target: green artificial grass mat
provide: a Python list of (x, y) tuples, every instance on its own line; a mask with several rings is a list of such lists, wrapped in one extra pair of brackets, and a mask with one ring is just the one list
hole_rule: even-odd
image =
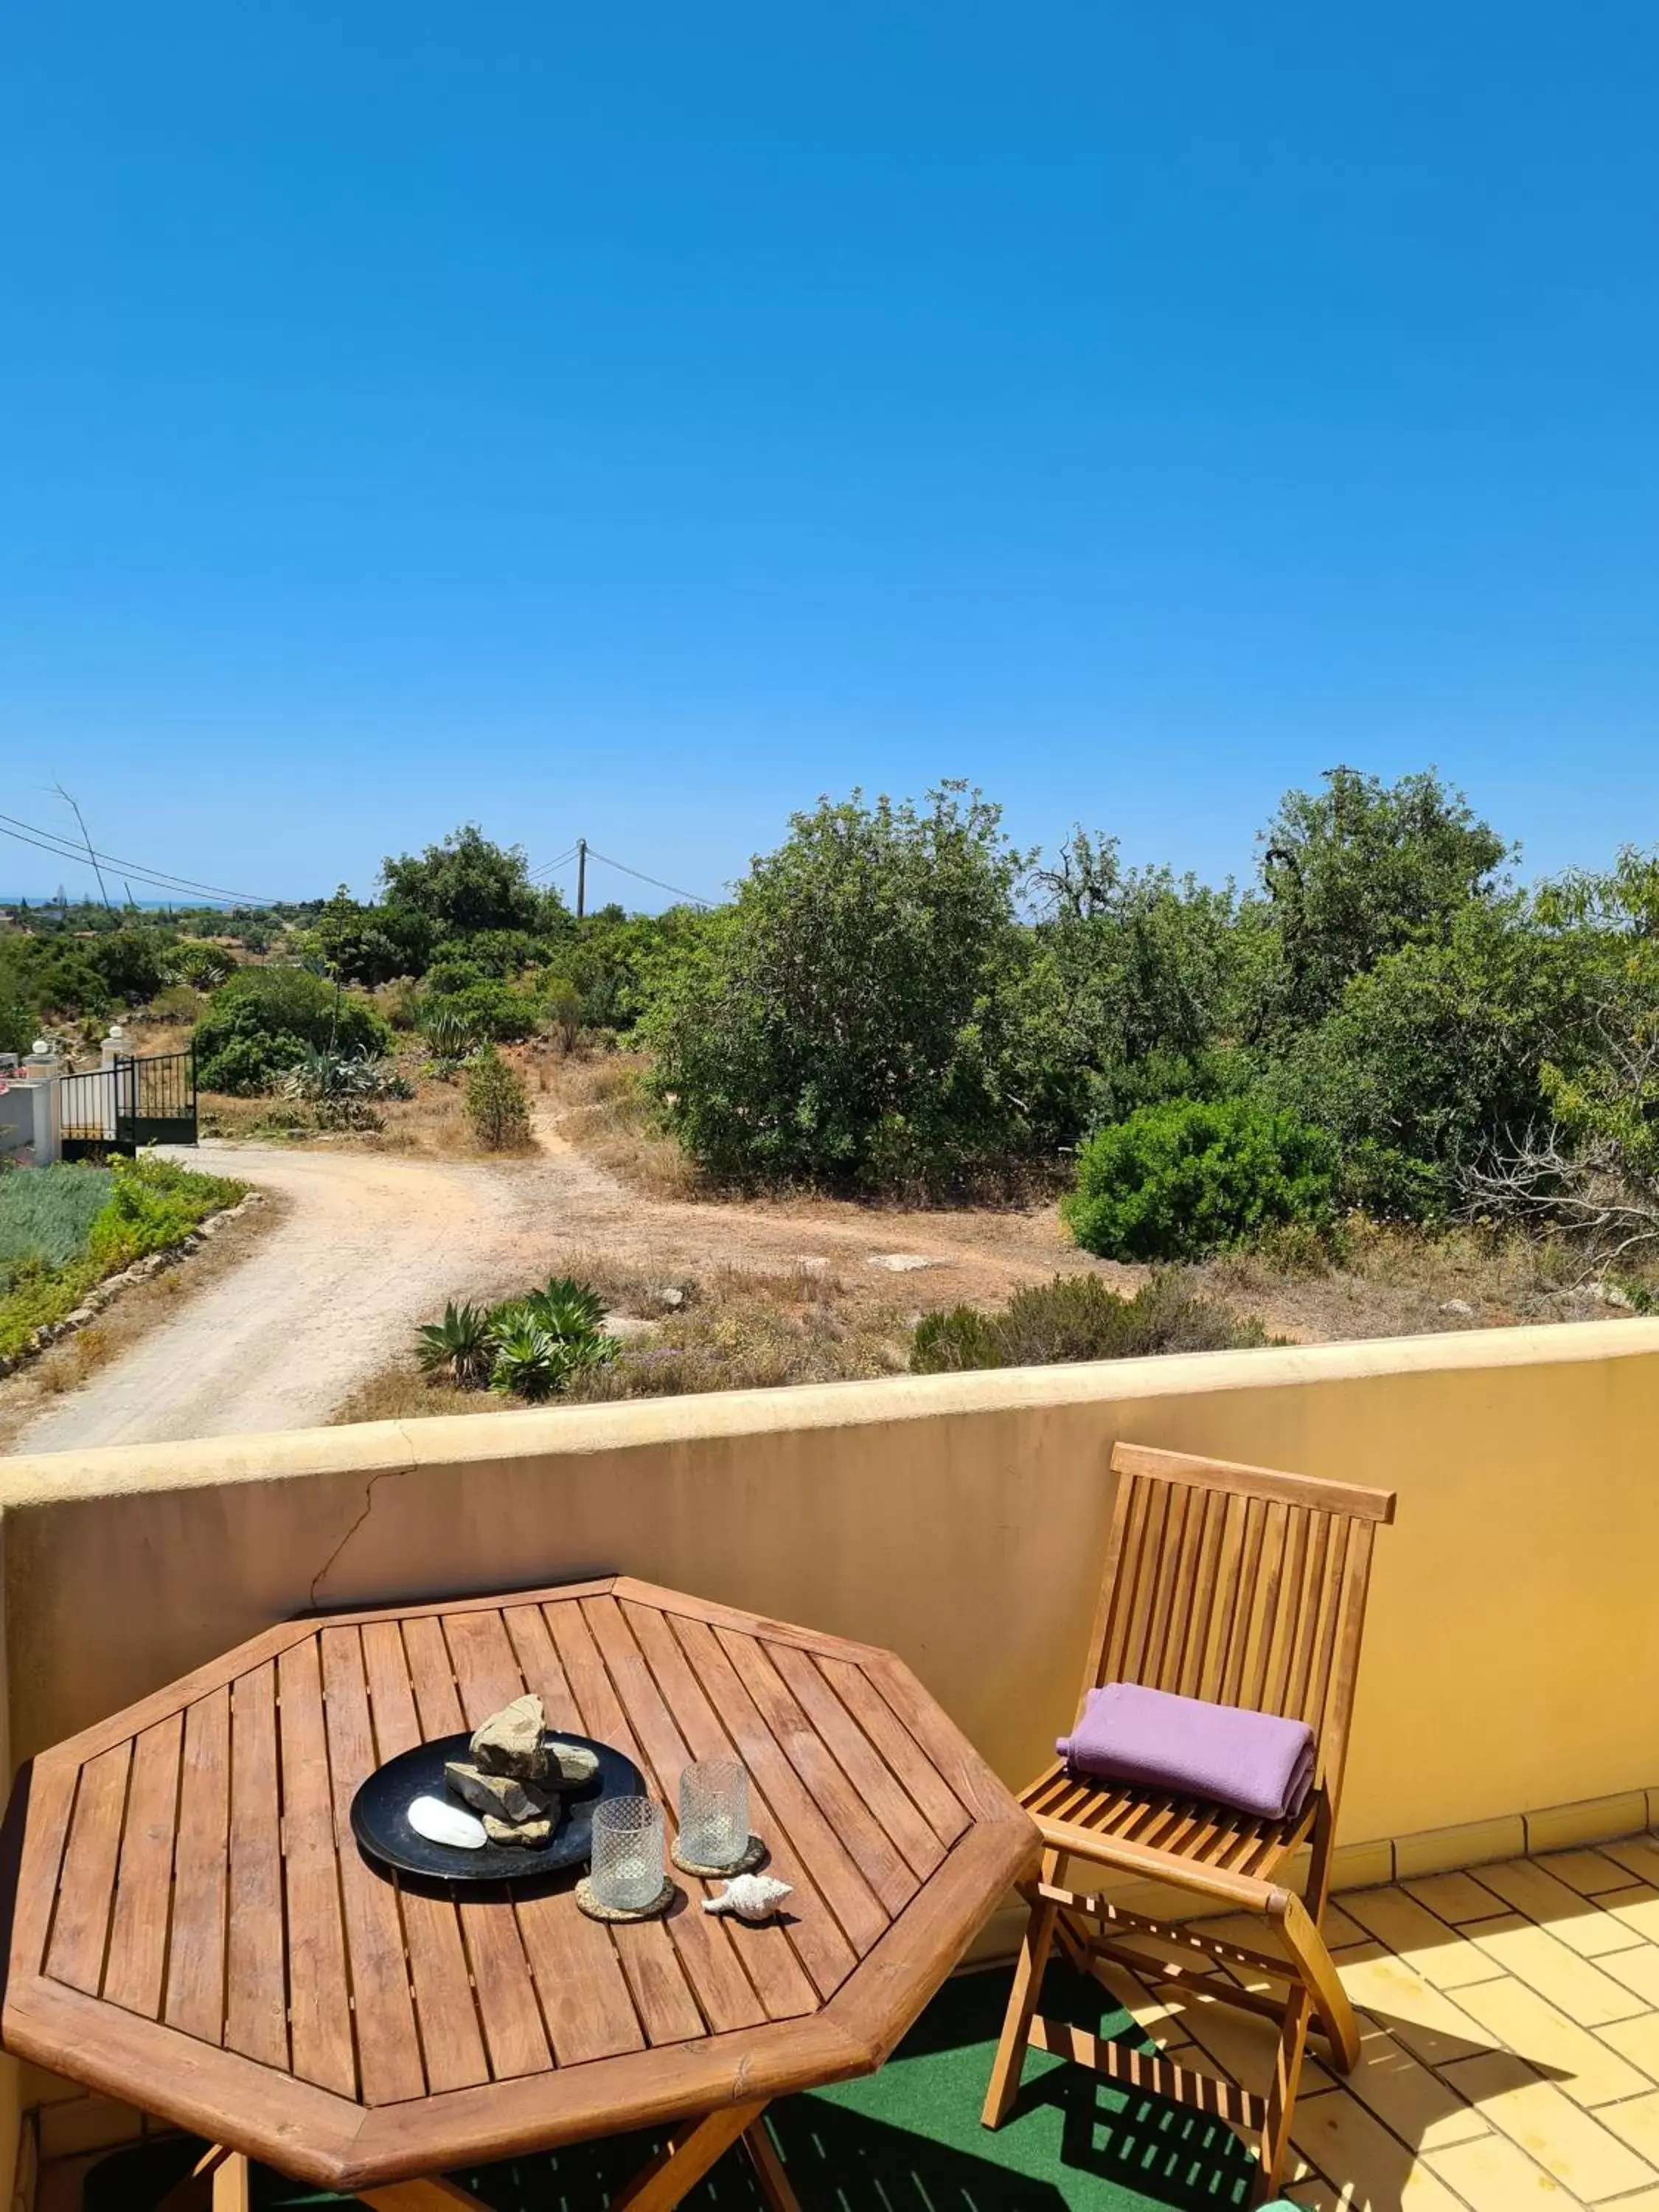
[[(1010, 1984), (1004, 1971), (959, 1976), (946, 1985), (879, 2074), (775, 2104), (768, 2118), (803, 2212), (1224, 2212), (1245, 2205), (1255, 2164), (1228, 2130), (1200, 2115), (1154, 2099), (1125, 2096), (1085, 2069), (1039, 2053), (1028, 2056), (1021, 2095), (1009, 2123), (992, 2134), (978, 2120)], [(652, 2153), (658, 2138), (649, 2133), (619, 2136), (454, 2175), (498, 2212), (599, 2212)], [(175, 2139), (111, 2155), (87, 2177), (83, 2212), (142, 2212), (188, 2170), (201, 2146)], [(1044, 2012), (1147, 2049), (1152, 2047), (1096, 1984), (1056, 1965), (1044, 1981)], [(764, 2212), (746, 2158), (731, 2153), (686, 2200), (684, 2212)], [(258, 2170), (252, 2196), (257, 2212), (285, 2212), (345, 2202)]]

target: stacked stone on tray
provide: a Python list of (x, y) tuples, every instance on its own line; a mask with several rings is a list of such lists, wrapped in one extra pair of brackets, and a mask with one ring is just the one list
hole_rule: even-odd
[(543, 1699), (529, 1693), (515, 1700), (483, 1722), (470, 1738), (470, 1760), (446, 1762), (445, 1774), (449, 1787), (480, 1815), (488, 1838), (495, 1844), (532, 1848), (548, 1843), (559, 1819), (558, 1792), (591, 1780), (599, 1767), (595, 1755), (583, 1747), (548, 1739)]

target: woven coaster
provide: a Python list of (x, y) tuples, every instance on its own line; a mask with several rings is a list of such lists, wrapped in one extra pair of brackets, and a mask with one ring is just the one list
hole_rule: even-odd
[(679, 1893), (678, 1887), (672, 1879), (665, 1877), (661, 1890), (649, 1905), (641, 1909), (624, 1909), (602, 1905), (594, 1899), (589, 1879), (585, 1876), (576, 1884), (574, 1894), (578, 1909), (587, 1917), (604, 1923), (629, 1923), (647, 1921), (659, 1917), (670, 1908)]
[(744, 1851), (735, 1862), (724, 1865), (711, 1865), (695, 1863), (681, 1855), (678, 1839), (670, 1850), (674, 1866), (688, 1875), (706, 1879), (726, 1878), (755, 1869), (763, 1863), (768, 1855), (764, 1842), (757, 1835), (751, 1834)]

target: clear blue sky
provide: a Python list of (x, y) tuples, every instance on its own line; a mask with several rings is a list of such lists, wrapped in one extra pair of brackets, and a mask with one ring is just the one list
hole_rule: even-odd
[[(1021, 839), (1054, 841), (1073, 819), (1121, 832), (1129, 855), (1242, 873), (1276, 793), (1341, 759), (1389, 774), (1435, 761), (1546, 870), (1659, 836), (1659, 10), (1651, 0), (1390, 6), (866, 3), (591, 6), (17, 0), (0, 26), (0, 809), (61, 823), (43, 787), (61, 774), (108, 849), (238, 889), (295, 894), (371, 884), (379, 857), (468, 818), (549, 860), (576, 836), (675, 883), (714, 891), (822, 789), (915, 790), (959, 773), (1001, 798)], [(50, 887), (58, 868), (8, 848), (0, 886)]]

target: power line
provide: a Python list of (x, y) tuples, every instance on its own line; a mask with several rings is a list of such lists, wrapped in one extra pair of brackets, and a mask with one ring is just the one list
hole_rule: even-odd
[(277, 901), (180, 878), (88, 848), (81, 848), (48, 830), (8, 816), (0, 816), (0, 824), (11, 823), (13, 827), (0, 833), (17, 836), (20, 842), (34, 843), (60, 857), (97, 862), (121, 869), (154, 886), (178, 892), (200, 893), (234, 905), (271, 906)]
[(183, 878), (94, 849), (88, 844), (82, 848), (53, 832), (0, 813), (0, 833), (53, 854), (58, 857), (93, 863), (95, 874), (99, 861), (156, 888), (177, 894), (203, 895), (212, 902), (236, 906), (270, 907), (279, 903), (276, 900)]
[[(179, 879), (159, 876), (132, 863), (113, 861), (108, 854), (97, 855), (107, 865), (120, 866), (126, 876), (166, 893), (176, 902), (187, 905), (191, 901), (228, 907), (268, 907), (277, 902), (242, 893), (221, 892)], [(53, 842), (6, 826), (0, 820), (0, 835), (46, 852), (55, 857), (88, 865), (88, 856), (82, 848)]]
[(567, 850), (552, 860), (542, 865), (531, 872), (531, 881), (544, 881), (566, 865), (575, 857), (578, 848), (574, 842)]
[(589, 844), (587, 848), (588, 855), (622, 872), (701, 908), (710, 908), (714, 902), (689, 891), (654, 878), (598, 852)]

